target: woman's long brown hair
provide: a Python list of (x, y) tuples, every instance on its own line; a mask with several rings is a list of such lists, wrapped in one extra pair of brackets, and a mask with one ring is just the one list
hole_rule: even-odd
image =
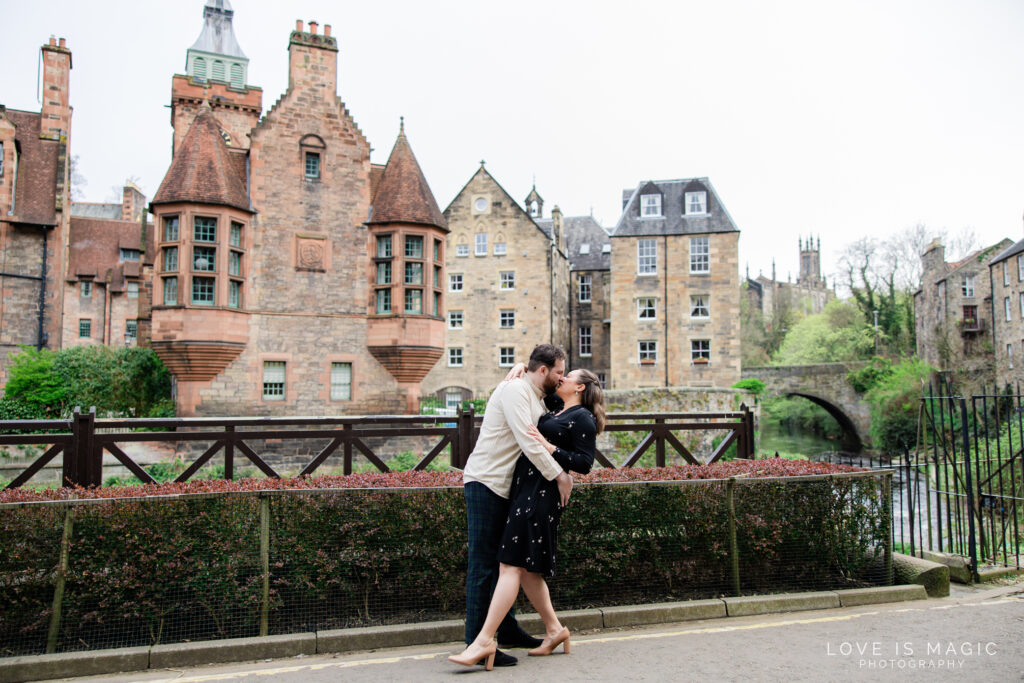
[(594, 415), (598, 434), (604, 430), (606, 419), (603, 390), (597, 376), (591, 371), (584, 369), (577, 369), (579, 381), (586, 386), (580, 397), (582, 405), (588, 409)]

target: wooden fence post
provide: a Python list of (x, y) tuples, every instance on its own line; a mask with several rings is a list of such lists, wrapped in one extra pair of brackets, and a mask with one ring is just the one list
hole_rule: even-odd
[(224, 475), (226, 480), (233, 480), (234, 476), (234, 469), (233, 465), (235, 444), (234, 437), (235, 428), (234, 425), (226, 425), (225, 430), (227, 439), (225, 445), (224, 457), (225, 471)]
[(655, 418), (654, 432), (656, 439), (655, 443), (656, 451), (656, 467), (665, 467), (665, 436), (666, 432), (665, 425), (665, 420), (662, 418)]
[(733, 592), (737, 596), (741, 595), (739, 557), (734, 498), (735, 478), (730, 478), (727, 483), (727, 499), (729, 544), (730, 572)]
[(269, 606), (269, 586), (270, 580), (269, 557), (269, 498), (261, 494), (259, 499), (260, 547), (260, 559), (262, 580), (260, 610), (259, 635), (264, 636), (268, 635)]
[(62, 606), (69, 563), (70, 544), (73, 528), (73, 506), (69, 504), (66, 509), (60, 549), (59, 562), (56, 573), (53, 603), (45, 653), (50, 654), (55, 652), (60, 629)]
[(95, 444), (95, 407), (90, 408), (89, 413), (83, 414), (80, 407), (76, 406), (73, 412), (72, 421), (72, 442), (64, 457), (63, 476), (63, 485), (98, 486), (102, 484), (102, 453), (96, 453)]

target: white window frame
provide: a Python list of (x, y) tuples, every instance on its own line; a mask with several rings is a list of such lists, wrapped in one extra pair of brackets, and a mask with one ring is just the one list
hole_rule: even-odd
[(460, 310), (452, 311), (454, 310), (448, 310), (448, 322), (447, 327), (452, 330), (464, 328), (464, 313)]
[(457, 244), (456, 247), (456, 257), (460, 258), (469, 256), (469, 246), (466, 244)]
[(507, 254), (507, 242), (495, 242), (493, 248), (493, 254), (496, 256), (503, 256)]
[(125, 338), (126, 343), (130, 340), (136, 340), (138, 335), (138, 323), (137, 319), (126, 319)]
[(640, 216), (643, 218), (658, 218), (662, 217), (662, 198), (660, 194), (647, 194), (640, 197)]
[(1024, 281), (1024, 254), (1018, 254), (1016, 258), (1017, 259), (1018, 281)]
[(499, 312), (499, 329), (514, 329), (515, 325), (515, 309), (501, 309)]
[(463, 273), (449, 273), (449, 292), (459, 292), (463, 291), (464, 283)]
[(695, 364), (703, 358), (705, 363), (710, 364), (710, 339), (695, 339), (691, 341), (691, 364)]
[(578, 301), (581, 303), (590, 303), (592, 300), (592, 276), (589, 274), (577, 274), (578, 290)]
[(1007, 260), (1002, 262), (1003, 278), (1003, 286), (1009, 286), (1009, 277), (1008, 264)]
[(578, 347), (580, 357), (591, 357), (593, 354), (593, 340), (592, 327), (589, 325), (583, 325), (578, 328)]
[(78, 338), (91, 338), (91, 322), (92, 322), (90, 318), (80, 318), (79, 321), (79, 329)]
[(80, 294), (81, 298), (92, 298), (92, 281), (84, 280), (80, 282)]
[(637, 241), (637, 276), (655, 276), (658, 274), (657, 253), (657, 240), (644, 238)]
[(584, 243), (579, 246), (579, 255), (588, 255), (590, 252), (590, 243)]
[(448, 367), (463, 367), (464, 361), (463, 347), (448, 347)]
[(453, 416), (457, 414), (458, 410), (462, 403), (462, 394), (461, 390), (455, 389), (445, 390), (445, 410), (451, 412), (446, 412), (445, 414)]
[[(287, 365), (286, 361), (274, 360), (265, 360), (263, 363), (263, 370), (261, 380), (262, 389), (261, 393), (263, 401), (284, 401), (286, 397), (287, 381)], [(280, 385), (279, 393), (276, 385)]]
[(499, 347), (499, 367), (511, 367), (515, 361), (515, 352), (514, 347), (511, 346), (507, 347)]
[[(657, 297), (644, 297), (637, 299), (637, 320), (644, 321), (656, 321), (658, 316), (657, 309)], [(644, 316), (644, 312), (650, 312), (651, 315)]]
[[(688, 192), (684, 193), (684, 206), (686, 215), (707, 215), (707, 195), (706, 191), (697, 191), (695, 192)], [(698, 207), (700, 210), (690, 210), (694, 206)]]
[(499, 289), (503, 291), (511, 291), (515, 290), (515, 271), (501, 271), (499, 274)]
[[(697, 294), (695, 295), (690, 295), (690, 317), (693, 319), (706, 320), (710, 318), (710, 294)], [(703, 313), (700, 312), (702, 309)]]
[(330, 368), (330, 400), (335, 401), (352, 401), (352, 396), (351, 392), (352, 384), (352, 362), (332, 362)]
[(140, 283), (135, 281), (130, 281), (126, 283), (126, 297), (129, 299), (138, 299), (139, 295)]
[(487, 233), (476, 233), (474, 237), (474, 242), (475, 246), (474, 253), (475, 256), (487, 256)]
[(1008, 369), (1013, 370), (1013, 347), (1012, 343), (1007, 343), (1006, 347), (1008, 359)]
[(658, 344), (656, 340), (638, 340), (637, 345), (638, 354), (637, 359), (639, 364), (656, 364), (658, 361)]
[(967, 298), (973, 298), (975, 295), (975, 275), (971, 274), (972, 275), (964, 275), (962, 287), (962, 295)]
[(1020, 307), (1022, 319), (1024, 319), (1024, 292), (1020, 292), (1019, 296)]
[(1010, 297), (1005, 297), (1004, 299), (1005, 319), (1007, 322), (1011, 321), (1011, 306)]
[(690, 273), (695, 274), (706, 274), (710, 272), (710, 239), (708, 236), (690, 237)]

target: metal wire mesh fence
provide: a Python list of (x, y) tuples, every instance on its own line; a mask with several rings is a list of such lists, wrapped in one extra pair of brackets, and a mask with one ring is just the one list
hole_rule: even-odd
[[(463, 615), (466, 534), (465, 505), (460, 487), (408, 489), (292, 490), (4, 504), (0, 513), (0, 656), (106, 648), (458, 618)], [(830, 589), (891, 583), (889, 471), (816, 476), (580, 485), (561, 523), (559, 574), (550, 584), (556, 608), (567, 609), (755, 593)]]

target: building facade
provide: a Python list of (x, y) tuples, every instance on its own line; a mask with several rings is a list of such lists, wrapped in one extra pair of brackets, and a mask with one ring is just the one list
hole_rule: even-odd
[(821, 313), (829, 301), (835, 298), (835, 291), (828, 288), (826, 279), (821, 273), (820, 238), (798, 239), (800, 271), (796, 281), (781, 281), (777, 279), (773, 260), (771, 279), (761, 274), (752, 280), (748, 274), (746, 280), (747, 286), (746, 293), (753, 308), (761, 311), (766, 321), (771, 321), (776, 313), (781, 309), (788, 309), (804, 315), (809, 315)]
[(995, 381), (998, 387), (1010, 386), (1016, 394), (1024, 388), (1024, 240), (1009, 245), (1009, 239), (997, 246), (1004, 247), (988, 261), (988, 276), (991, 283), (991, 335), (995, 361)]
[(728, 387), (740, 379), (740, 296), (738, 262), (738, 230), (707, 177), (677, 180), (645, 182), (623, 193), (623, 213), (611, 236), (611, 332), (610, 336), (611, 384), (616, 389), (677, 386)]
[(52, 349), (62, 348), (62, 314), (65, 291), (63, 280), (66, 267), (70, 226), (70, 200), (69, 169), (72, 109), (69, 103), (70, 76), (72, 57), (64, 38), (52, 38), (41, 49), (42, 105), (38, 113), (0, 107), (0, 385), (6, 382), (7, 355), (23, 346)]
[(921, 257), (922, 271), (921, 286), (914, 294), (916, 349), (919, 358), (943, 372), (965, 371), (967, 375), (990, 382), (994, 379), (990, 361), (993, 356), (992, 293), (989, 264), (1012, 244), (1008, 239), (972, 253), (957, 262), (946, 262), (945, 248), (937, 238), (931, 242)]

